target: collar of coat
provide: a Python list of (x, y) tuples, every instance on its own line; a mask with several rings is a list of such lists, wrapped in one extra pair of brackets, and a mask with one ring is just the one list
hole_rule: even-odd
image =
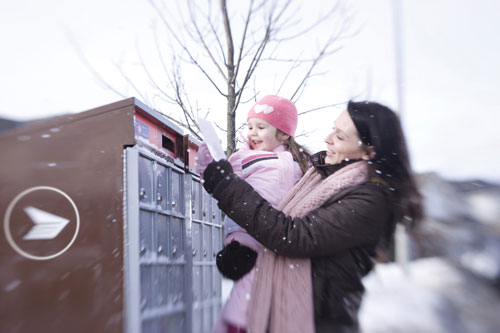
[(315, 169), (316, 169), (323, 179), (326, 178), (342, 168), (348, 165), (361, 160), (362, 159), (344, 160), (340, 163), (336, 164), (329, 164), (325, 163), (326, 151), (321, 151), (317, 153), (312, 155), (311, 156), (310, 161)]
[[(326, 156), (326, 151), (321, 151), (317, 153), (310, 156), (310, 161), (313, 166), (321, 176), (323, 180), (337, 171), (348, 165), (361, 160), (362, 159), (345, 160), (340, 163), (336, 164), (327, 164), (324, 160)], [(376, 176), (372, 176), (368, 182), (376, 183), (380, 185), (389, 186), (385, 180), (380, 177)]]

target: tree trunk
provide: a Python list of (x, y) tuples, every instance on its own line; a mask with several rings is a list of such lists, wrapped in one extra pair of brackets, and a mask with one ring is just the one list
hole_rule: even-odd
[(227, 146), (226, 155), (229, 157), (235, 150), (235, 110), (234, 110), (236, 101), (235, 84), (236, 79), (235, 75), (234, 54), (234, 47), (230, 23), (226, 5), (226, 0), (221, 0), (221, 10), (223, 15), (227, 46), (227, 86)]
[(235, 98), (236, 100), (234, 85), (228, 84), (227, 110), (227, 150), (226, 154), (228, 157), (236, 150), (235, 143), (235, 112), (234, 114)]

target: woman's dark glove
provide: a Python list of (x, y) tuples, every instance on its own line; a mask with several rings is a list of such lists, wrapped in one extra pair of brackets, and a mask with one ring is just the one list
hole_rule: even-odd
[(226, 177), (229, 177), (234, 174), (233, 169), (230, 163), (227, 160), (223, 159), (218, 161), (209, 163), (203, 174), (203, 181), (204, 179), (203, 185), (207, 192), (211, 194), (219, 182)]
[(235, 281), (240, 279), (252, 269), (255, 264), (257, 256), (257, 252), (246, 246), (242, 245), (237, 241), (232, 241), (217, 254), (216, 261), (217, 266), (221, 274), (225, 277)]

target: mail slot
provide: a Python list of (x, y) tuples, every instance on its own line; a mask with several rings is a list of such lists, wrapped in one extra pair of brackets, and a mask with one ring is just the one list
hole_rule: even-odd
[(215, 254), (221, 247), (221, 214), (214, 200), (204, 190), (194, 168), (194, 162), (200, 143), (163, 116), (134, 98), (125, 100), (80, 113), (46, 119), (0, 134), (0, 148), (2, 152), (0, 206), (3, 222), (0, 246), (0, 332), (7, 332), (193, 332), (209, 332), (221, 307), (221, 278), (215, 266)]

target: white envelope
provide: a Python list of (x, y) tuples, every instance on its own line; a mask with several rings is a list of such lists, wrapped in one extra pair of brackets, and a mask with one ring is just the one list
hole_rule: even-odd
[(222, 159), (226, 159), (226, 156), (222, 147), (219, 139), (211, 122), (205, 119), (201, 118), (197, 118), (197, 123), (200, 130), (203, 136), (205, 143), (206, 143), (210, 153), (216, 162)]

